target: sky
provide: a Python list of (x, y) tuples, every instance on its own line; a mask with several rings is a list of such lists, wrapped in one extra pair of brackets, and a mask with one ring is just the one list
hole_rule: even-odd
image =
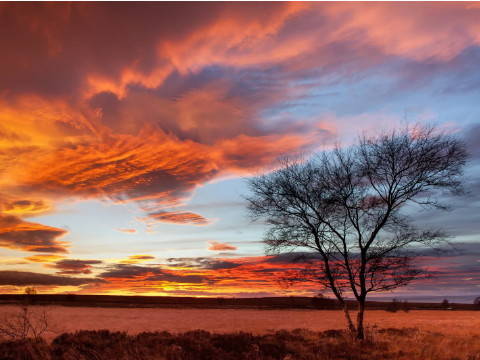
[(451, 212), (423, 211), (413, 217), (419, 225), (440, 227), (451, 233), (453, 251), (423, 254), (419, 261), (435, 275), (395, 292), (401, 296), (480, 296), (480, 117), (480, 7), (478, 3), (285, 3), (229, 3), (0, 3), (0, 239), (0, 293), (23, 293), (25, 286), (33, 286), (41, 293), (116, 294), (229, 297), (315, 295), (322, 289), (313, 280), (287, 286), (281, 279), (303, 267), (288, 256), (265, 256), (262, 242), (265, 226), (249, 218), (243, 197), (248, 194), (246, 179), (270, 168), (280, 157), (312, 153), (353, 143), (357, 136), (416, 123), (430, 123), (465, 139), (471, 156), (465, 172), (466, 195), (443, 199), (453, 206)]

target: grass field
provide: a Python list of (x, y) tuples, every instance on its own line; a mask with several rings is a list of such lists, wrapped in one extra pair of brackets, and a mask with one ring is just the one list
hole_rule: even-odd
[[(282, 329), (291, 330), (301, 328), (317, 331), (322, 331), (334, 329), (343, 329), (345, 324), (342, 312), (337, 310), (267, 310), (233, 309), (187, 309), (151, 308), (107, 308), (48, 306), (30, 306), (35, 311), (46, 310), (49, 316), (51, 327), (53, 331), (47, 334), (47, 341), (62, 333), (80, 330), (96, 330), (107, 329), (111, 331), (124, 331), (130, 334), (135, 334), (146, 331), (167, 331), (175, 333), (199, 329), (215, 332), (224, 333), (239, 331), (243, 331), (261, 334)], [(480, 335), (480, 311), (472, 311), (423, 310), (391, 313), (381, 310), (372, 310), (366, 312), (366, 321), (368, 326), (375, 326), (383, 328), (414, 328), (447, 334), (457, 333), (468, 335)], [(5, 314), (12, 313), (19, 310), (17, 306), (0, 306), (0, 313)]]
[[(335, 310), (288, 310), (120, 308), (45, 306), (30, 306), (31, 313), (47, 311), (50, 331), (42, 338), (0, 342), (0, 359), (17, 360), (235, 360), (447, 360), (480, 360), (480, 311), (418, 310), (392, 313), (381, 310), (367, 311), (367, 339), (362, 342), (356, 341), (346, 332), (342, 312)], [(17, 305), (0, 306), (1, 316), (12, 314), (19, 310)]]

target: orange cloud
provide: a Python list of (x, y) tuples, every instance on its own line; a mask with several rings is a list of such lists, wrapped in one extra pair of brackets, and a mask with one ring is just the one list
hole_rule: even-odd
[(148, 261), (155, 259), (155, 257), (150, 255), (131, 255), (126, 259), (121, 261), (122, 264), (135, 264), (143, 262)]
[[(135, 120), (131, 122), (132, 117), (126, 115), (134, 108), (127, 107), (123, 109), (115, 127), (103, 116), (93, 116), (88, 120), (76, 110), (66, 107), (63, 112), (54, 112), (55, 104), (49, 104), (43, 101), (20, 101), (17, 108), (8, 110), (9, 114), (5, 116), (5, 125), (13, 121), (12, 130), (18, 119), (24, 119), (26, 129), (29, 123), (35, 131), (20, 143), (5, 143), (1, 156), (4, 161), (3, 175), (0, 179), (0, 187), (20, 199), (26, 196), (42, 197), (48, 199), (29, 204), (38, 208), (27, 210), (27, 204), (20, 202), (24, 212), (47, 211), (47, 201), (69, 197), (90, 198), (109, 198), (120, 202), (133, 200), (142, 202), (154, 212), (159, 208), (179, 204), (199, 185), (219, 176), (234, 173), (246, 173), (271, 162), (280, 155), (311, 148), (319, 138), (328, 137), (328, 132), (322, 133), (315, 128), (311, 133), (282, 133), (265, 135), (251, 123), (245, 121), (244, 114), (252, 114), (246, 103), (239, 100), (228, 100), (222, 105), (222, 92), (210, 89), (204, 95), (198, 94), (182, 102), (180, 110), (167, 113), (165, 119), (178, 115), (177, 129), (169, 122), (156, 125)], [(227, 127), (222, 125), (222, 119), (238, 112), (238, 117)], [(35, 123), (45, 123), (45, 132), (39, 136)], [(206, 95), (208, 101), (188, 100)], [(198, 224), (205, 223), (205, 220), (191, 218), (192, 222)], [(210, 123), (205, 132), (200, 131), (206, 120)], [(163, 216), (163, 218), (178, 221), (181, 217)], [(237, 111), (236, 107), (246, 107), (243, 111)]]
[[(446, 3), (438, 4), (416, 3), (409, 4), (387, 3), (366, 4), (362, 3), (296, 3), (285, 3), (281, 5), (225, 4), (217, 8), (218, 15), (213, 18), (205, 17), (205, 21), (178, 36), (160, 36), (152, 41), (151, 46), (156, 50), (150, 61), (156, 64), (146, 72), (134, 61), (129, 62), (114, 76), (94, 74), (89, 76), (87, 95), (108, 91), (124, 98), (129, 84), (140, 84), (146, 88), (152, 89), (161, 86), (172, 73), (188, 74), (213, 65), (238, 68), (250, 68), (282, 66), (286, 69), (309, 69), (342, 62), (342, 54), (332, 53), (331, 46), (341, 45), (354, 55), (360, 53), (371, 62), (376, 60), (368, 52), (378, 52), (378, 56), (383, 57), (394, 55), (420, 61), (433, 60), (443, 62), (450, 60), (467, 48), (480, 43), (479, 30), (477, 19), (479, 13), (478, 8), (469, 3)], [(384, 27), (385, 19), (389, 20), (389, 27)], [(362, 48), (369, 50), (362, 53)]]
[[(200, 8), (193, 5), (192, 10), (196, 14), (195, 18), (200, 18), (199, 13), (202, 13), (202, 21), (198, 23), (190, 21), (184, 25), (184, 31), (174, 35), (162, 36), (162, 29), (158, 29), (158, 35), (154, 36), (150, 45), (154, 50), (151, 61), (156, 65), (149, 72), (145, 72), (138, 64), (138, 60), (129, 62), (117, 73), (115, 77), (96, 74), (91, 74), (88, 78), (88, 89), (84, 92), (86, 96), (107, 91), (112, 92), (123, 98), (126, 94), (128, 84), (140, 84), (146, 88), (157, 88), (173, 73), (177, 71), (182, 74), (197, 71), (202, 68), (214, 64), (233, 66), (246, 66), (281, 60), (292, 57), (305, 50), (309, 44), (302, 44), (299, 49), (299, 41), (293, 42), (272, 44), (272, 40), (290, 19), (308, 8), (309, 4), (301, 3), (293, 4), (289, 3), (275, 4), (267, 8), (259, 4), (252, 4), (248, 6), (232, 3), (212, 7), (207, 15), (207, 8)], [(178, 12), (174, 8), (170, 18), (183, 17), (182, 11)], [(257, 51), (260, 47), (264, 51)]]
[(44, 255), (35, 255), (27, 257), (25, 259), (32, 262), (45, 263), (53, 263), (60, 260), (64, 258), (63, 256), (59, 255), (55, 255), (47, 254), (49, 255), (42, 254)]
[[(351, 71), (370, 67), (392, 57), (419, 62), (446, 63), (480, 41), (479, 9), (471, 4), (381, 3), (364, 4), (344, 3), (219, 3), (179, 5), (131, 4), (112, 11), (110, 5), (59, 4), (42, 3), (27, 7), (17, 4), (1, 6), (0, 21), (5, 32), (12, 35), (0, 37), (0, 47), (5, 50), (0, 59), (0, 191), (12, 197), (0, 203), (0, 246), (30, 251), (66, 252), (66, 243), (58, 240), (67, 231), (26, 221), (21, 218), (51, 212), (55, 202), (68, 198), (107, 198), (119, 203), (136, 200), (147, 213), (144, 221), (200, 225), (208, 224), (208, 219), (188, 211), (172, 211), (173, 206), (182, 205), (196, 187), (221, 176), (247, 175), (269, 164), (279, 156), (310, 151), (323, 142), (331, 140), (334, 125), (310, 123), (294, 114), (286, 114), (288, 124), (265, 115), (271, 109), (298, 99), (312, 88), (302, 82), (306, 77), (319, 81), (314, 75), (325, 70), (334, 77), (344, 74), (343, 65), (347, 62)], [(121, 38), (123, 42), (110, 42), (113, 36)]]
[(68, 232), (65, 230), (36, 223), (24, 221), (17, 217), (10, 215), (0, 215), (0, 247), (27, 251), (53, 253), (63, 253), (67, 252), (67, 242), (57, 240)]
[[(73, 274), (90, 273), (92, 265), (98, 265), (97, 269), (104, 268), (96, 277), (84, 282), (79, 280), (74, 291), (81, 293), (142, 294), (161, 295), (240, 296), (297, 295), (311, 296), (322, 290), (322, 286), (314, 275), (309, 276), (303, 271), (308, 267), (318, 268), (319, 258), (312, 254), (304, 258), (305, 254), (286, 254), (277, 256), (265, 256), (230, 258), (199, 257), (195, 258), (169, 258), (166, 264), (139, 265), (123, 263), (107, 265), (95, 260), (61, 260), (54, 268), (65, 269), (64, 274)], [(440, 284), (446, 288), (456, 288), (459, 277), (469, 281), (477, 279), (478, 271), (472, 263), (464, 263), (460, 258), (474, 258), (479, 246), (465, 245), (472, 253), (449, 254), (444, 257), (432, 257), (428, 255), (419, 258), (419, 265), (435, 273), (438, 278), (433, 284), (430, 279), (423, 279), (413, 286), (419, 291)], [(24, 284), (27, 273), (33, 277), (30, 281), (46, 284), (48, 277), (53, 283), (64, 284), (74, 284), (78, 280), (42, 274), (14, 272), (4, 272), (2, 285)], [(23, 278), (19, 281), (12, 275), (18, 273)], [(149, 257), (149, 255), (133, 255), (132, 258)]]
[(200, 215), (194, 213), (188, 212), (175, 212), (159, 211), (161, 212), (152, 213), (148, 214), (148, 217), (143, 219), (147, 220), (152, 220), (155, 222), (164, 222), (177, 224), (194, 225), (206, 225), (210, 222), (208, 220)]
[(46, 203), (44, 200), (28, 200), (24, 199), (20, 200), (19, 199), (13, 200), (14, 199), (0, 202), (0, 212), (4, 214), (19, 216), (23, 217), (34, 216), (41, 214), (44, 214), (52, 210), (51, 205)]
[(147, 265), (117, 264), (106, 269), (99, 277), (103, 282), (86, 287), (80, 292), (109, 293), (133, 293), (183, 295), (222, 296), (233, 296), (240, 293), (246, 296), (259, 293), (283, 295), (287, 294), (310, 295), (319, 291), (319, 284), (313, 279), (306, 279), (300, 282), (292, 289), (287, 288), (284, 278), (288, 275), (294, 276), (305, 264), (299, 262), (293, 263), (287, 259), (261, 256), (230, 259), (212, 258), (187, 258), (169, 259), (167, 266)]
[[(31, 72), (22, 84), (26, 88), (9, 87), (15, 95), (1, 102), (0, 158), (4, 175), (0, 177), (0, 188), (19, 197), (35, 195), (45, 201), (68, 197), (93, 198), (110, 198), (116, 201), (141, 201), (155, 213), (162, 208), (180, 203), (198, 186), (216, 177), (232, 173), (248, 173), (282, 155), (311, 148), (323, 135), (316, 128), (294, 132), (282, 129), (270, 133), (261, 127), (259, 112), (267, 105), (288, 97), (284, 87), (268, 88), (261, 97), (245, 96), (245, 91), (230, 80), (201, 81), (199, 85), (180, 84), (178, 92), (172, 95), (126, 89), (132, 83), (150, 89), (159, 88), (175, 73), (186, 76), (213, 64), (241, 67), (286, 61), (309, 51), (315, 41), (310, 36), (304, 43), (296, 36), (282, 39), (278, 36), (286, 24), (310, 10), (311, 5), (287, 3), (269, 6), (212, 5), (212, 11), (205, 11), (204, 20), (197, 22), (189, 21), (181, 32), (173, 33), (156, 18), (154, 30), (146, 24), (151, 20), (149, 6), (130, 9), (137, 15), (132, 17), (132, 12), (121, 12), (115, 15), (103, 8), (72, 5), (59, 7), (40, 6), (37, 13), (19, 7), (5, 8), (4, 27), (13, 29), (18, 24), (9, 20), (17, 17), (26, 24), (36, 24), (34, 32), (30, 25), (20, 29), (39, 52), (35, 63), (30, 63), (31, 56), (25, 59)], [(133, 51), (115, 47), (106, 52), (101, 34), (108, 33), (112, 23), (121, 23), (145, 32), (142, 46), (138, 47), (138, 37), (132, 44), (126, 31), (125, 42)], [(71, 48), (72, 39), (64, 38), (61, 30), (70, 24), (73, 10), (84, 25), (102, 18), (93, 37), (99, 42), (72, 41), (80, 45)], [(186, 212), (182, 214), (165, 214), (157, 216), (155, 220), (183, 223), (205, 224), (206, 220)], [(56, 82), (55, 78), (61, 78), (65, 67), (71, 75), (71, 59), (86, 59), (65, 82)], [(88, 36), (83, 26), (79, 32), (69, 32), (73, 38)], [(26, 80), (38, 78), (49, 73), (42, 84)], [(178, 9), (172, 8), (174, 14), (165, 18), (165, 22), (172, 22)], [(21, 49), (12, 52), (23, 58), (27, 54)], [(58, 65), (51, 69), (49, 60), (52, 55)], [(94, 61), (83, 55), (96, 53), (98, 58)], [(7, 59), (2, 59), (10, 68), (17, 62)], [(13, 41), (4, 46), (17, 49)], [(149, 48), (149, 61), (143, 58)], [(15, 75), (22, 80), (23, 70)], [(34, 213), (25, 207), (20, 211)], [(45, 64), (40, 71), (35, 66)], [(131, 20), (124, 23), (123, 16)], [(51, 93), (58, 96), (44, 96)]]
[(234, 246), (226, 243), (222, 243), (214, 241), (211, 241), (209, 242), (210, 246), (209, 245), (208, 250), (215, 251), (233, 251), (237, 250), (237, 247)]
[(132, 234), (137, 232), (137, 230), (132, 228), (121, 228), (117, 229), (117, 231), (125, 233)]

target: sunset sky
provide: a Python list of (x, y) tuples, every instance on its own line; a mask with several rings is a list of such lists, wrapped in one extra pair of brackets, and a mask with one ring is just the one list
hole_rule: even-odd
[(304, 282), (289, 288), (277, 280), (302, 266), (287, 256), (265, 257), (262, 239), (265, 226), (249, 219), (243, 198), (247, 193), (246, 178), (267, 169), (281, 156), (310, 153), (352, 143), (358, 135), (419, 122), (432, 124), (465, 138), (471, 155), (466, 171), (467, 195), (443, 200), (454, 206), (452, 212), (423, 212), (413, 215), (419, 225), (439, 226), (451, 233), (454, 250), (446, 253), (426, 253), (418, 260), (435, 275), (399, 291), (405, 296), (480, 296), (480, 4), (452, 3), (74, 3), (0, 3), (0, 293), (23, 292), (24, 286), (35, 286), (40, 293), (54, 293), (231, 296), (314, 295), (320, 288), (315, 282)]

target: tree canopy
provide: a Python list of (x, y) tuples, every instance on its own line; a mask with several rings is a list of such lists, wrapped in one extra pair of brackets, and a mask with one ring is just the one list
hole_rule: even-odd
[[(261, 219), (270, 225), (264, 240), (269, 254), (308, 249), (320, 255), (321, 261), (314, 269), (310, 268), (325, 287), (330, 289), (341, 303), (345, 303), (345, 294), (350, 294), (358, 301), (361, 315), (356, 326), (363, 329), (363, 310), (367, 293), (390, 290), (407, 284), (422, 273), (412, 262), (412, 254), (406, 251), (414, 246), (431, 246), (445, 237), (443, 232), (438, 229), (417, 228), (403, 209), (409, 204), (415, 204), (425, 207), (447, 208), (439, 200), (439, 190), (457, 193), (462, 190), (461, 174), (467, 157), (464, 143), (453, 135), (443, 133), (432, 127), (417, 127), (388, 132), (376, 137), (362, 137), (356, 145), (345, 148), (337, 148), (316, 155), (307, 160), (284, 159), (278, 168), (272, 172), (249, 179), (250, 194), (247, 198), (249, 212), (254, 219)], [(345, 307), (349, 326), (353, 330), (354, 326)]]

